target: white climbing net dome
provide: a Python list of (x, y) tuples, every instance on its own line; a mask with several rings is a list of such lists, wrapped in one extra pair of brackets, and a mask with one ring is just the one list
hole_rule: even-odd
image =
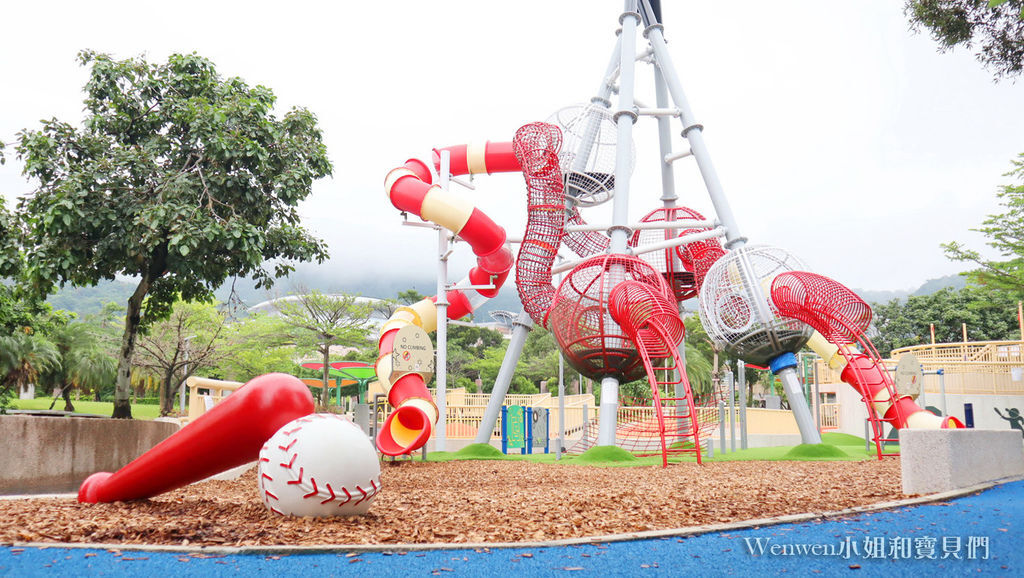
[(795, 319), (780, 317), (770, 298), (770, 283), (775, 276), (786, 271), (805, 270), (804, 265), (788, 252), (776, 247), (764, 246), (744, 246), (721, 257), (710, 269), (704, 279), (699, 295), (700, 315), (705, 330), (716, 345), (750, 363), (766, 365), (775, 357), (786, 352), (796, 352), (807, 341), (813, 332), (809, 326)]

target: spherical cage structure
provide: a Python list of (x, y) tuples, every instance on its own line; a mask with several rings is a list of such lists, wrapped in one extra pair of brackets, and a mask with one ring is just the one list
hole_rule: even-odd
[[(664, 276), (672, 290), (676, 301), (683, 301), (697, 296), (697, 291), (692, 263), (685, 261), (686, 254), (680, 255), (675, 247), (641, 254), (640, 258), (649, 263)], [(661, 229), (637, 229), (629, 239), (629, 247), (636, 247), (672, 239), (676, 237), (701, 230), (686, 226), (686, 221), (704, 220), (703, 216), (695, 210), (685, 207), (664, 207), (653, 210), (641, 219), (640, 223), (655, 223), (682, 222), (678, 227)]]
[[(601, 103), (592, 103), (585, 105), (573, 105), (559, 110), (546, 121), (561, 128), (564, 141), (558, 157), (565, 184), (565, 194), (581, 207), (596, 206), (609, 200), (614, 196), (617, 149), (617, 127), (609, 109)], [(631, 144), (630, 157), (630, 173), (634, 165), (635, 152)]]
[(775, 357), (786, 352), (794, 352), (804, 345), (814, 331), (811, 327), (796, 319), (781, 317), (770, 298), (771, 282), (779, 273), (805, 269), (801, 262), (786, 251), (775, 247), (763, 246), (744, 246), (721, 257), (709, 270), (700, 289), (700, 315), (705, 331), (718, 346), (750, 363), (766, 365)]
[(643, 363), (633, 342), (613, 318), (609, 310), (609, 297), (613, 288), (627, 280), (633, 280), (650, 285), (671, 301), (671, 291), (661, 274), (649, 264), (638, 258), (624, 255), (598, 255), (588, 259), (569, 272), (558, 288), (547, 318), (547, 326), (553, 333), (567, 362), (581, 374), (592, 379), (616, 377), (623, 382), (633, 381), (646, 375)]

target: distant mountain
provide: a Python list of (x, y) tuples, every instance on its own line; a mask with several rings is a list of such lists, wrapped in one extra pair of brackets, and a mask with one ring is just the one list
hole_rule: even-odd
[(947, 287), (957, 290), (964, 288), (967, 284), (966, 279), (959, 275), (951, 275), (928, 280), (917, 289), (912, 291), (871, 290), (853, 289), (856, 294), (870, 304), (886, 304), (893, 300), (904, 301), (910, 296), (920, 296), (929, 295)]
[(54, 309), (71, 311), (78, 314), (80, 318), (89, 315), (99, 313), (107, 302), (115, 302), (125, 307), (129, 298), (135, 290), (135, 285), (124, 281), (115, 280), (113, 281), (102, 281), (95, 286), (89, 287), (75, 287), (67, 286), (49, 297), (47, 301)]
[[(356, 279), (338, 275), (334, 272), (308, 269), (298, 271), (288, 278), (279, 280), (271, 290), (255, 289), (253, 281), (246, 279), (235, 280), (233, 287), (237, 299), (247, 306), (253, 306), (263, 301), (305, 289), (331, 293), (348, 293), (377, 298), (395, 298), (399, 292), (414, 289), (425, 295), (433, 295), (436, 291), (436, 281), (432, 278), (386, 278), (380, 277)], [(134, 283), (118, 280), (102, 282), (93, 287), (76, 288), (66, 287), (47, 300), (56, 309), (63, 309), (77, 313), (81, 316), (98, 313), (106, 301), (125, 305), (135, 287)], [(966, 287), (966, 280), (957, 274), (926, 281), (915, 291), (895, 291), (854, 289), (855, 293), (870, 304), (884, 304), (896, 299), (902, 301), (909, 296), (927, 295), (947, 287), (958, 289)], [(490, 311), (506, 310), (518, 313), (521, 307), (515, 287), (510, 282), (500, 292), (498, 296), (485, 303), (475, 315), (476, 321), (490, 321)], [(217, 300), (226, 301), (231, 294), (232, 286), (230, 282), (216, 291)]]
[(945, 288), (949, 287), (958, 290), (967, 286), (967, 281), (965, 277), (958, 275), (952, 275), (926, 281), (922, 286), (912, 293), (913, 296), (918, 296), (929, 295)]

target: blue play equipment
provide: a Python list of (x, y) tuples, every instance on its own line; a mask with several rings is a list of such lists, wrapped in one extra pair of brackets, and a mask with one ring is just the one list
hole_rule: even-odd
[(543, 448), (543, 453), (549, 453), (549, 441), (548, 428), (550, 413), (549, 408), (534, 408), (515, 405), (501, 407), (501, 426), (502, 452), (507, 455), (510, 450), (519, 449), (521, 454), (532, 454), (534, 449)]

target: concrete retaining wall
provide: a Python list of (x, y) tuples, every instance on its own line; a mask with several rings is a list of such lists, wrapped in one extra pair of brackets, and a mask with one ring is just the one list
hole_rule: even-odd
[(938, 430), (906, 429), (900, 432), (901, 471), (903, 492), (907, 494), (922, 494), (940, 492), (969, 487), (982, 483), (1006, 478), (1024, 475), (1024, 446), (1020, 432), (1013, 430), (948, 429)]
[(18, 494), (76, 492), (84, 479), (97, 471), (116, 471), (178, 430), (175, 424), (151, 421), (68, 417), (39, 417), (7, 415), (0, 417), (0, 456), (4, 457), (0, 471), (0, 494)]

